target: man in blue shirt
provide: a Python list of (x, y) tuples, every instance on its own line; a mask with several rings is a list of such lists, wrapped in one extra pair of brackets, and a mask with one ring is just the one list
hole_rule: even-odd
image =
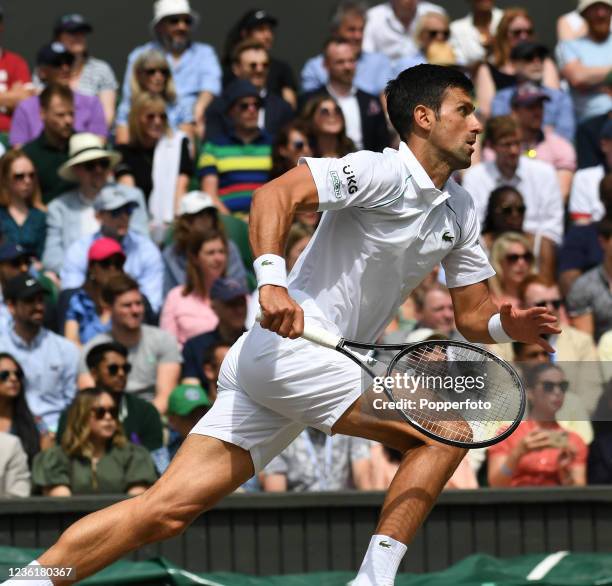
[(188, 0), (157, 0), (154, 5), (154, 17), (151, 23), (151, 27), (155, 40), (140, 46), (130, 52), (128, 59), (122, 89), (122, 104), (129, 104), (131, 99), (130, 79), (134, 62), (143, 51), (157, 49), (164, 52), (170, 65), (179, 100), (183, 106), (194, 114), (198, 136), (202, 136), (204, 129), (204, 112), (214, 96), (220, 94), (222, 71), (215, 51), (210, 45), (192, 41), (192, 33), (199, 20), (198, 14), (191, 9)]
[(133, 198), (133, 190), (118, 184), (104, 186), (94, 203), (97, 219), (100, 223), (100, 230), (92, 235), (87, 235), (75, 241), (66, 251), (60, 276), (63, 290), (80, 287), (85, 281), (88, 263), (88, 252), (91, 245), (95, 240), (103, 236), (115, 239), (121, 244), (126, 257), (124, 270), (137, 281), (141, 292), (146, 296), (155, 312), (159, 311), (162, 301), (163, 277), (163, 264), (160, 251), (150, 238), (129, 229), (130, 216), (138, 204)]
[(79, 355), (77, 347), (70, 341), (42, 327), (44, 315), (44, 289), (32, 276), (23, 273), (8, 281), (3, 292), (13, 319), (12, 326), (0, 334), (0, 351), (9, 353), (14, 356), (21, 366), (26, 376), (25, 394), (30, 409), (39, 422), (40, 426), (54, 433), (56, 430), (60, 413), (71, 403), (76, 391), (76, 379)]
[[(389, 58), (381, 53), (362, 51), (363, 34), (365, 26), (367, 5), (365, 3), (353, 0), (346, 0), (341, 2), (332, 18), (331, 27), (332, 36), (344, 38), (354, 47), (357, 60), (354, 85), (361, 90), (369, 94), (380, 95), (383, 91), (387, 83), (393, 76), (392, 64)], [(329, 79), (328, 71), (324, 66), (324, 57), (322, 53), (307, 61), (302, 70), (301, 75), (302, 91), (309, 92), (327, 84)]]
[(573, 104), (569, 92), (542, 86), (544, 60), (549, 54), (548, 49), (543, 45), (530, 41), (525, 41), (518, 44), (512, 49), (510, 57), (516, 71), (518, 84), (504, 89), (496, 93), (492, 103), (492, 117), (512, 114), (511, 100), (518, 86), (525, 82), (531, 82), (538, 85), (543, 93), (549, 98), (544, 104), (544, 112), (543, 125), (552, 128), (556, 133), (572, 142), (574, 137), (576, 123)]

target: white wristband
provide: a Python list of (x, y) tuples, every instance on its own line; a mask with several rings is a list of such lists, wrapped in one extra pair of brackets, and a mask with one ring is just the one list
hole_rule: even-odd
[(496, 343), (505, 343), (514, 341), (505, 331), (501, 323), (500, 313), (495, 313), (497, 314), (492, 315), (488, 323), (488, 331), (490, 336), (494, 339)]
[(272, 254), (263, 254), (256, 259), (253, 264), (259, 289), (265, 285), (274, 285), (287, 288), (287, 276), (285, 258)]

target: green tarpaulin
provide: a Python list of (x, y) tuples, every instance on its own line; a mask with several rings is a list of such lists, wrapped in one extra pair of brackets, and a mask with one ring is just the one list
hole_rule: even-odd
[[(500, 559), (485, 555), (473, 555), (441, 572), (426, 574), (400, 574), (396, 581), (396, 586), (533, 586), (599, 586), (612, 585), (612, 554), (577, 554), (558, 553), (554, 554), (529, 555), (508, 559)], [(336, 572), (260, 577), (253, 577), (240, 574), (223, 573), (199, 574), (180, 569), (161, 557), (142, 562), (120, 561), (94, 576), (80, 582), (84, 586), (118, 586), (122, 585), (159, 586), (187, 586), (192, 585), (215, 586), (344, 586), (354, 577), (354, 573)], [(0, 579), (8, 578), (8, 568), (25, 565), (39, 554), (41, 550), (0, 547)]]

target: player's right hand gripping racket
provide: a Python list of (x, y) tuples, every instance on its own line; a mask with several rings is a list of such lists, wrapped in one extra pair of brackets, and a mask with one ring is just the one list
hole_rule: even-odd
[[(382, 392), (393, 405), (391, 409), (400, 414), (409, 424), (428, 437), (450, 445), (467, 448), (485, 447), (501, 441), (511, 434), (523, 418), (526, 402), (525, 392), (520, 378), (512, 366), (490, 352), (470, 343), (444, 340), (431, 340), (413, 344), (395, 345), (368, 344), (344, 339), (306, 320), (302, 338), (319, 345), (336, 350), (359, 365), (374, 381), (373, 391)], [(390, 362), (382, 363), (370, 357), (375, 352), (393, 353)], [(367, 356), (354, 350), (370, 351)], [(387, 369), (381, 370), (381, 364)]]

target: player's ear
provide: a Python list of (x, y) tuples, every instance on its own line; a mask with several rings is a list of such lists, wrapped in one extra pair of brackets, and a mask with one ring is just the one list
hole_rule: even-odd
[(433, 110), (432, 110), (424, 105), (418, 105), (414, 108), (413, 115), (413, 124), (417, 127), (427, 131), (431, 130), (432, 125), (435, 117)]

